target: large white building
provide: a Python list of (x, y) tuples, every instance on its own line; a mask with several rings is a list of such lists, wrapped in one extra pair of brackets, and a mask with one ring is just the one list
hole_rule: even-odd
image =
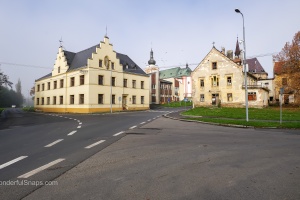
[(59, 47), (54, 66), (52, 72), (41, 78), (35, 81), (35, 100), (34, 105), (36, 109), (46, 112), (60, 112), (64, 113), (69, 112), (80, 113), (103, 112), (126, 110), (144, 110), (149, 109), (149, 76), (133, 61), (126, 55), (118, 53), (113, 50), (113, 45), (109, 43), (109, 39), (106, 35), (104, 40), (98, 44), (87, 49), (76, 53), (64, 50), (62, 46)]

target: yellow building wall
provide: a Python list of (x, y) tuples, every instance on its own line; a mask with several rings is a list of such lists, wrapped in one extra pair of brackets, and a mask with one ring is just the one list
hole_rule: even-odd
[[(92, 53), (92, 58), (87, 60), (87, 66), (84, 66), (73, 71), (66, 72), (69, 66), (67, 66), (66, 58), (61, 47), (60, 46), (51, 76), (37, 81), (35, 83), (35, 100), (34, 105), (36, 109), (46, 112), (79, 113), (104, 112), (110, 112), (111, 102), (111, 88), (112, 90), (112, 94), (115, 95), (115, 104), (112, 105), (112, 111), (118, 111), (123, 110), (122, 101), (119, 103), (119, 97), (123, 97), (126, 93), (127, 103), (126, 110), (144, 110), (149, 109), (149, 75), (134, 74), (123, 71), (123, 67), (113, 50), (112, 46), (109, 42), (108, 38), (105, 37), (104, 42), (100, 42), (100, 48), (96, 48), (96, 53)], [(104, 65), (104, 59), (107, 55), (110, 61), (114, 63), (114, 69), (111, 69), (111, 64), (108, 69)], [(98, 94), (104, 94), (104, 100), (103, 104), (98, 104)], [(103, 85), (98, 85), (98, 76), (100, 75), (104, 76)], [(79, 94), (84, 94), (84, 103), (80, 105), (79, 100)], [(115, 77), (116, 85), (111, 87), (111, 77)], [(127, 78), (127, 88), (123, 88), (123, 79)], [(80, 76), (84, 76), (84, 84), (80, 86)], [(132, 80), (136, 80), (136, 88), (132, 88)], [(74, 95), (74, 104), (71, 104), (70, 95)], [(136, 103), (132, 104), (132, 96), (136, 96)], [(99, 67), (99, 60), (103, 60), (103, 67)], [(71, 78), (74, 78), (74, 86), (71, 86)], [(57, 81), (57, 88), (54, 90), (54, 81)], [(60, 96), (63, 96), (63, 103), (60, 105)], [(141, 88), (141, 81), (144, 81), (144, 89)], [(56, 95), (56, 103), (55, 105), (52, 98)], [(144, 96), (144, 104), (141, 103), (141, 96)], [(63, 80), (63, 87), (60, 87), (60, 80)], [(50, 101), (48, 105), (47, 98), (50, 97)], [(48, 89), (48, 82), (50, 82), (50, 89)], [(44, 98), (44, 105), (42, 105), (42, 98)], [(44, 83), (44, 90), (42, 90), (42, 86)], [(39, 99), (39, 104), (37, 104), (37, 99)]]

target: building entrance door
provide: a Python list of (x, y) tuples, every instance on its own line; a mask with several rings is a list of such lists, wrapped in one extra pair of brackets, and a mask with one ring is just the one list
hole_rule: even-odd
[(122, 109), (124, 110), (128, 110), (127, 103), (127, 95), (123, 95), (122, 98)]
[(212, 94), (212, 105), (217, 105), (219, 100), (219, 94), (218, 93), (216, 94)]

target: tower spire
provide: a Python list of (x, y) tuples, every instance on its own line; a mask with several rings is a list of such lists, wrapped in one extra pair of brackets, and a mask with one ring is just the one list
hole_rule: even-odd
[(238, 37), (237, 38), (236, 47), (235, 52), (235, 56), (239, 58), (240, 56), (241, 51), (239, 46)]
[(148, 62), (149, 65), (155, 65), (156, 63), (156, 62), (153, 57), (153, 51), (151, 47), (150, 56), (150, 60)]

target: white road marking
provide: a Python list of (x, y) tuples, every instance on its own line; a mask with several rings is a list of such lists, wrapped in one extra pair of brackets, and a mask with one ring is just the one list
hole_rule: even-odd
[(142, 122), (139, 124), (143, 124), (147, 122)]
[(153, 118), (154, 121), (156, 118)]
[(125, 132), (123, 131), (120, 132), (115, 134), (112, 136), (117, 136)]
[(60, 140), (57, 140), (43, 147), (50, 147), (64, 140), (62, 139), (58, 139)]
[(133, 126), (128, 129), (133, 129), (137, 127), (138, 126)]
[(146, 121), (151, 121), (151, 119), (150, 119)]
[(72, 135), (77, 132), (76, 130), (71, 132), (67, 135), (69, 136)]
[(101, 143), (105, 142), (105, 140), (101, 140), (97, 142), (90, 145), (84, 148), (88, 149), (93, 147)]
[(68, 119), (72, 119), (74, 118), (70, 118)]
[(157, 116), (158, 119), (160, 116)]
[(79, 122), (80, 122), (80, 120), (76, 120)]
[(17, 158), (5, 163), (1, 165), (0, 164), (0, 169), (2, 169), (10, 165), (23, 159), (29, 156), (21, 156)]
[(60, 116), (58, 117), (62, 117), (64, 116)]
[(46, 169), (58, 163), (63, 161), (64, 160), (66, 159), (61, 158), (59, 159), (58, 159), (49, 163), (38, 168), (29, 172), (18, 177), (19, 178), (27, 178), (33, 175)]
[(76, 121), (78, 119), (73, 119)]
[(79, 128), (81, 128), (81, 126), (76, 127)]
[(79, 125), (83, 124), (81, 123), (83, 122), (79, 122)]

